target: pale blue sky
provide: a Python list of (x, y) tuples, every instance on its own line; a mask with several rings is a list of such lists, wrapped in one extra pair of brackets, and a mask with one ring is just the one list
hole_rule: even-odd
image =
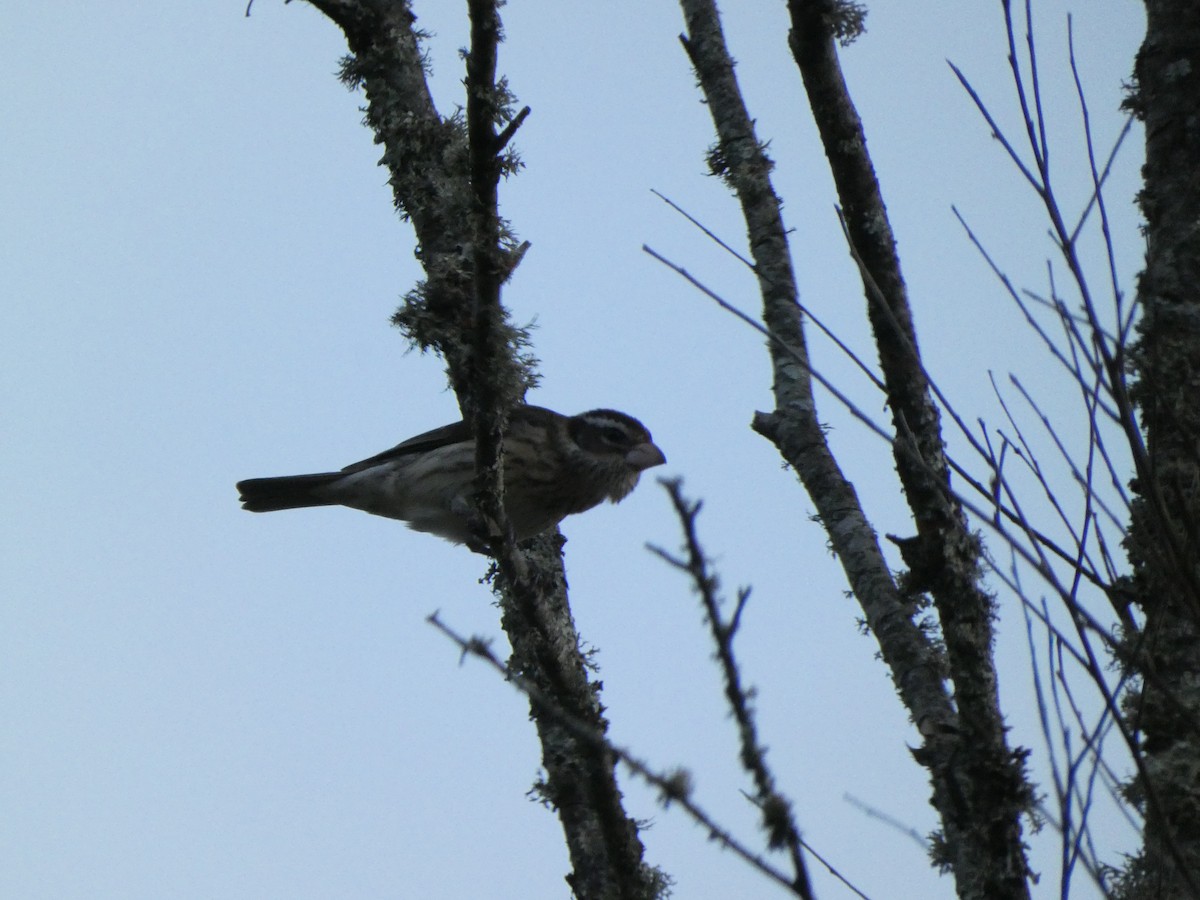
[[(389, 521), (339, 509), (252, 516), (238, 509), (235, 480), (340, 467), (458, 416), (436, 360), (409, 353), (386, 319), (419, 273), (358, 106), (333, 77), (345, 46), (337, 29), (304, 4), (258, 0), (248, 20), (242, 4), (8, 4), (0, 34), (3, 181), (0, 185), (0, 402), (4, 516), (0, 547), (0, 896), (30, 900), (118, 898), (564, 898), (567, 862), (556, 818), (525, 798), (540, 759), (522, 698), (423, 622), (436, 609), (457, 630), (501, 638), (480, 558)], [(762, 733), (807, 838), (873, 898), (952, 897), (952, 884), (931, 871), (916, 845), (843, 802), (849, 792), (925, 832), (935, 827), (924, 777), (904, 748), (917, 743), (816, 524), (809, 502), (770, 446), (746, 427), (754, 410), (770, 407), (770, 375), (760, 339), (640, 252), (647, 242), (750, 312), (757, 306), (749, 275), (649, 193), (660, 189), (740, 248), (744, 230), (726, 190), (702, 168), (712, 129), (677, 40), (682, 16), (670, 2), (559, 3), (511, 2), (500, 66), (533, 114), (516, 138), (529, 169), (503, 187), (504, 212), (533, 247), (505, 295), (519, 321), (535, 318), (544, 385), (530, 400), (567, 412), (613, 405), (645, 420), (687, 490), (706, 501), (700, 529), (729, 587), (754, 584), (739, 650), (759, 695)], [(866, 36), (843, 56), (900, 242), (927, 364), (965, 413), (996, 418), (986, 372), (1017, 370), (1043, 385), (1053, 372), (951, 218), (956, 203), (1019, 281), (1042, 289), (1049, 246), (1035, 203), (953, 79), (945, 60), (958, 62), (1013, 124), (999, 4), (876, 3)], [(753, 820), (698, 609), (683, 580), (642, 548), (679, 540), (665, 497), (651, 478), (626, 502), (565, 523), (576, 624), (598, 654), (615, 739), (657, 766), (692, 769), (699, 802), (751, 841)], [(860, 287), (835, 225), (833, 191), (787, 48), (784, 3), (727, 13), (727, 31), (760, 136), (770, 141), (804, 298), (867, 356)], [(647, 858), (676, 876), (676, 897), (776, 897), (780, 892), (628, 780), (629, 812), (651, 820)], [(1101, 145), (1120, 128), (1115, 110), (1142, 28), (1139, 4), (1108, 0), (1078, 9), (1077, 39)], [(821, 414), (878, 530), (907, 533), (886, 450), (825, 398)], [(1065, 3), (1038, 2), (1050, 108), (1059, 111), (1061, 175), (1073, 202), (1084, 197), (1065, 59)], [(443, 112), (458, 100), (466, 4), (416, 3), (432, 41), (436, 94)], [(1112, 189), (1127, 287), (1141, 258), (1132, 206), (1141, 136), (1133, 136)], [(1019, 714), (1030, 708), (1023, 630), (1010, 603), (1001, 624), (1002, 688)], [(881, 420), (884, 404), (829, 345), (813, 337), (815, 360)], [(1017, 740), (1041, 747), (1029, 721), (1014, 715)], [(821, 897), (847, 895), (813, 866)], [(1039, 858), (1054, 893), (1054, 842)]]

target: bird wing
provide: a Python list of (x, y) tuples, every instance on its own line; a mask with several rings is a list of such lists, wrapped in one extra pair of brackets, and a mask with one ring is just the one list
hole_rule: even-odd
[[(411, 455), (456, 444), (472, 442), (474, 438), (470, 425), (463, 419), (452, 424), (431, 430), (408, 439), (390, 449), (371, 457), (349, 465), (342, 469), (342, 473), (353, 473)], [(558, 414), (542, 407), (527, 405), (519, 405), (513, 409), (510, 420), (519, 419), (526, 423), (548, 427), (549, 423), (562, 417)]]
[(408, 439), (393, 447), (374, 456), (349, 465), (341, 470), (345, 473), (357, 472), (409, 455), (473, 440), (469, 425), (464, 420), (420, 434)]

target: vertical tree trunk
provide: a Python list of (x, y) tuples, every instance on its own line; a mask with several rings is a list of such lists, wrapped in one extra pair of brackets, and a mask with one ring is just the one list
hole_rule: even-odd
[(1200, 896), (1200, 572), (1200, 245), (1200, 6), (1193, 0), (1147, 0), (1147, 33), (1136, 62), (1136, 92), (1129, 101), (1146, 125), (1145, 185), (1140, 201), (1146, 225), (1147, 255), (1137, 292), (1142, 313), (1138, 341), (1131, 351), (1137, 380), (1132, 392), (1146, 440), (1134, 485), (1136, 495), (1128, 541), (1134, 596), (1145, 618), (1143, 631), (1126, 639), (1127, 659), (1142, 678), (1127, 700), (1131, 724), (1140, 731), (1144, 756), (1142, 772), (1129, 789), (1146, 816), (1143, 849), (1122, 883), (1122, 896), (1160, 900)]

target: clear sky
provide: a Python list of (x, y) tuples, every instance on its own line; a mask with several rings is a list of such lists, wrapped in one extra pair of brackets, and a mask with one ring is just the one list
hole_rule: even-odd
[[(249, 19), (242, 3), (8, 3), (2, 20), (0, 183), (0, 492), (0, 897), (28, 900), (191, 898), (564, 898), (567, 860), (556, 818), (526, 798), (540, 759), (523, 698), (481, 665), (467, 661), (423, 620), (436, 609), (453, 628), (502, 640), (480, 558), (390, 521), (336, 508), (254, 516), (240, 511), (233, 485), (239, 478), (335, 469), (458, 416), (437, 360), (409, 353), (387, 318), (420, 273), (354, 96), (333, 77), (345, 46), (338, 30), (305, 4), (258, 0)], [(503, 187), (504, 212), (532, 248), (505, 295), (518, 321), (536, 320), (544, 385), (530, 400), (566, 412), (611, 405), (645, 421), (688, 491), (705, 502), (700, 530), (729, 587), (754, 585), (738, 649), (758, 693), (761, 729), (808, 840), (872, 898), (952, 897), (909, 838), (848, 805), (848, 793), (925, 833), (936, 826), (924, 777), (905, 749), (918, 741), (867, 638), (805, 494), (747, 422), (772, 402), (763, 341), (640, 251), (649, 243), (750, 312), (757, 306), (751, 277), (649, 192), (661, 190), (739, 248), (745, 231), (723, 186), (703, 173), (712, 128), (678, 42), (683, 19), (673, 3), (512, 1), (499, 65), (532, 115), (516, 138), (528, 169)], [(1000, 424), (987, 373), (1021, 372), (1055, 409), (1054, 371), (953, 220), (956, 203), (1019, 283), (1043, 290), (1049, 245), (1034, 197), (1004, 158), (945, 64), (958, 62), (1010, 126), (1016, 125), (999, 4), (880, 2), (844, 61), (896, 227), (927, 365), (963, 412)], [(660, 768), (689, 767), (702, 805), (749, 840), (758, 841), (698, 607), (683, 580), (644, 550), (647, 541), (674, 548), (679, 536), (663, 491), (649, 478), (628, 501), (564, 523), (575, 621), (598, 655), (614, 738)], [(787, 46), (785, 4), (727, 4), (726, 27), (749, 105), (774, 159), (804, 300), (870, 359), (860, 286), (837, 229), (832, 188)], [(779, 891), (627, 778), (630, 813), (649, 820), (648, 859), (676, 876), (676, 897), (778, 897)], [(1121, 127), (1116, 109), (1144, 23), (1133, 0), (1079, 4), (1075, 37), (1101, 146)], [(1065, 3), (1036, 3), (1061, 184), (1073, 205), (1087, 197), (1066, 60)], [(833, 443), (880, 532), (908, 534), (886, 449), (823, 397)], [(416, 3), (432, 51), (439, 108), (459, 103), (466, 4)], [(1002, 685), (1018, 741), (1038, 748), (1020, 614), (1002, 598)], [(1135, 131), (1112, 184), (1125, 287), (1142, 259), (1132, 202), (1141, 148)], [(813, 339), (815, 360), (882, 421), (883, 402), (827, 342)], [(1038, 849), (1047, 895), (1058, 891), (1053, 837)], [(848, 896), (814, 865), (820, 896)]]

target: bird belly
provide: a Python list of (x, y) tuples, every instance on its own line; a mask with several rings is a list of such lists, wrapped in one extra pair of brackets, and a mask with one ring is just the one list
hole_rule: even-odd
[(342, 505), (376, 515), (403, 521), (414, 530), (431, 533), (456, 543), (464, 543), (468, 537), (465, 518), (457, 480), (434, 477), (431, 472), (420, 472), (421, 466), (390, 464), (350, 473), (324, 489), (332, 500)]

